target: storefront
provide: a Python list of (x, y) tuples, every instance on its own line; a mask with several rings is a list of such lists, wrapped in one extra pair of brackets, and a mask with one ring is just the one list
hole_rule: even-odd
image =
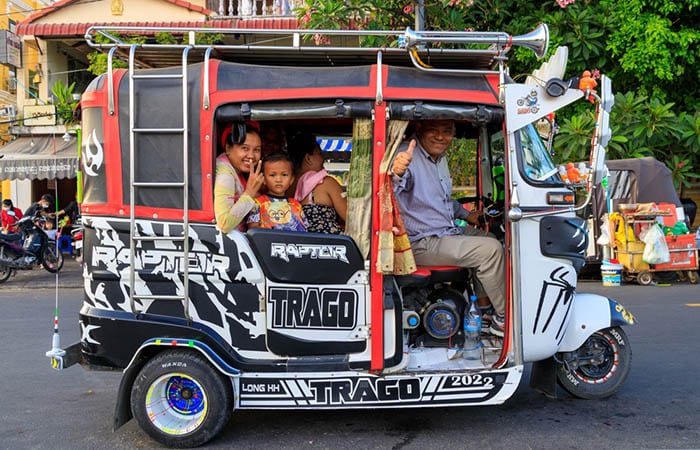
[[(4, 188), (2, 194), (4, 198), (13, 198), (15, 205), (23, 209), (46, 193), (52, 194), (58, 201), (59, 208), (68, 203), (75, 198), (77, 187), (77, 175), (79, 167), (77, 140), (75, 136), (38, 136), (23, 136), (0, 148), (0, 180), (12, 180), (12, 196)], [(3, 183), (4, 187), (9, 183)]]

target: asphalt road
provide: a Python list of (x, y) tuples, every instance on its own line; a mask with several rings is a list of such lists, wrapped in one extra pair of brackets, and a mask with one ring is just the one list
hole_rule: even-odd
[[(247, 411), (236, 412), (224, 432), (205, 448), (276, 449), (318, 448), (323, 449), (460, 449), (469, 448), (548, 449), (558, 448), (587, 449), (700, 448), (700, 404), (698, 343), (700, 338), (700, 307), (687, 305), (700, 303), (700, 287), (687, 284), (651, 287), (628, 285), (617, 288), (604, 288), (596, 281), (579, 285), (579, 291), (597, 292), (616, 298), (635, 314), (640, 324), (626, 329), (633, 348), (633, 366), (627, 382), (616, 395), (604, 401), (582, 401), (562, 394), (560, 399), (551, 400), (529, 389), (525, 379), (515, 396), (503, 405), (495, 407), (303, 412)], [(90, 372), (76, 366), (60, 373), (52, 370), (44, 353), (50, 349), (54, 306), (57, 295), (55, 289), (19, 288), (8, 285), (0, 287), (1, 326), (0, 369), (3, 388), (0, 403), (0, 449), (116, 449), (161, 448), (132, 422), (116, 432), (110, 431), (120, 373)], [(81, 301), (79, 289), (61, 287), (58, 293), (62, 345), (66, 345), (79, 339), (77, 314)]]

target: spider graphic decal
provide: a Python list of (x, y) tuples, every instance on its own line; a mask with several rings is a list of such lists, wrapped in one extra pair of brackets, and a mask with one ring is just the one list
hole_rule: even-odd
[(535, 335), (538, 331), (538, 327), (541, 325), (540, 333), (545, 333), (549, 327), (553, 322), (555, 315), (559, 317), (559, 327), (555, 336), (559, 341), (562, 336), (562, 332), (566, 317), (573, 302), (576, 286), (572, 285), (567, 279), (571, 272), (570, 268), (564, 267), (558, 267), (550, 273), (549, 280), (545, 280), (541, 289), (537, 311), (532, 331)]

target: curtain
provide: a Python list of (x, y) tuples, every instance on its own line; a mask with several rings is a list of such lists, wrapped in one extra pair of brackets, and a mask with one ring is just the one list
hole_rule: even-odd
[(347, 190), (348, 206), (345, 233), (353, 238), (364, 258), (368, 258), (370, 247), (371, 222), (372, 162), (372, 146), (373, 124), (372, 119), (355, 119), (353, 126), (353, 148), (351, 157)]
[(379, 196), (380, 214), (379, 248), (376, 269), (379, 273), (399, 275), (410, 274), (416, 270), (416, 265), (409, 241), (394, 194), (392, 180), (389, 174), (390, 164), (394, 157), (398, 148), (403, 140), (404, 134), (409, 121), (393, 120), (388, 123), (387, 139), (388, 143), (386, 152), (380, 164), (380, 178), (381, 182)]

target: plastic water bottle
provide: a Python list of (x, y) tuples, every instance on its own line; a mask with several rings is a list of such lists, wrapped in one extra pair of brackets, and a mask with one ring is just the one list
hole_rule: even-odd
[(481, 360), (481, 333), (482, 321), (479, 309), (477, 304), (477, 300), (476, 296), (472, 295), (465, 312), (463, 326), (464, 330), (464, 345), (463, 358), (470, 360)]

